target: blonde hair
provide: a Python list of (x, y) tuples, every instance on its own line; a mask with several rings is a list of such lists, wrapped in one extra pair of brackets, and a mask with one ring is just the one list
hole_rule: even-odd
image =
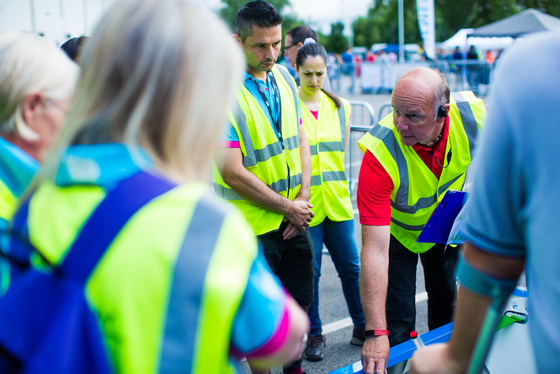
[(41, 37), (30, 33), (9, 31), (11, 32), (0, 32), (0, 131), (8, 134), (13, 133), (27, 140), (37, 140), (39, 136), (27, 126), (22, 117), (22, 104), (26, 96), (31, 93), (37, 92), (50, 99), (57, 100), (62, 100), (70, 98), (80, 69), (64, 53)]
[(176, 181), (205, 180), (218, 137), (223, 130), (227, 105), (232, 103), (242, 75), (244, 62), (242, 53), (231, 37), (226, 26), (212, 13), (188, 2), (172, 0), (126, 0), (116, 2), (99, 23), (84, 50), (81, 62), (82, 71), (63, 131), (46, 165), (44, 178), (53, 178), (63, 150), (69, 145), (121, 142), (133, 147), (141, 146), (151, 157), (159, 171)]

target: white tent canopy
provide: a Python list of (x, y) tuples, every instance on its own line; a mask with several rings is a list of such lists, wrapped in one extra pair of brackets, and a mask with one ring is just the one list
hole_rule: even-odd
[(458, 47), (462, 50), (466, 50), (471, 45), (480, 50), (491, 50), (504, 49), (513, 42), (513, 38), (509, 37), (467, 37), (468, 34), (472, 33), (474, 29), (470, 28), (464, 28), (457, 31), (457, 33), (447, 40), (443, 42), (436, 44), (436, 48), (449, 51), (455, 49), (453, 48)]

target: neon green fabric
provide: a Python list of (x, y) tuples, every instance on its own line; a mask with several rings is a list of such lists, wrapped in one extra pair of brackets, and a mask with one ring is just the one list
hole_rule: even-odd
[(486, 116), (486, 110), (482, 100), (476, 98), (472, 92), (451, 93), (451, 103), (449, 115), (449, 136), (446, 147), (444, 168), (439, 181), (420, 158), (413, 148), (402, 144), (398, 133), (393, 123), (392, 113), (383, 119), (359, 140), (358, 144), (363, 153), (368, 150), (376, 157), (392, 179), (394, 186), (391, 196), (391, 233), (402, 244), (412, 252), (423, 253), (433, 247), (434, 243), (418, 243), (416, 240), (437, 205), (448, 189), (462, 190), (467, 169), (473, 157), (478, 131)]
[[(94, 271), (86, 286), (89, 300), (96, 310), (118, 373), (158, 373), (163, 348), (162, 342), (169, 302), (169, 291), (172, 283), (176, 260), (191, 221), (195, 205), (208, 188), (202, 183), (192, 183), (179, 186), (153, 200), (134, 215), (117, 236)], [(246, 287), (250, 267), (257, 254), (256, 240), (250, 228), (245, 224), (241, 214), (232, 210), (227, 213), (221, 228), (205, 276), (194, 352), (181, 352), (193, 356), (192, 373), (233, 373), (234, 369), (228, 361), (229, 343), (232, 322)], [(31, 242), (56, 264), (61, 261), (80, 228), (106, 194), (102, 188), (92, 185), (60, 187), (45, 182), (37, 191), (30, 201), (28, 225)]]
[(10, 220), (17, 206), (19, 200), (10, 189), (6, 186), (4, 182), (0, 180), (0, 218), (6, 221)]
[[(255, 175), (274, 191), (291, 200), (295, 199), (300, 191), (302, 174), (300, 151), (298, 99), (295, 83), (285, 68), (281, 66), (275, 66), (272, 70), (277, 83), (280, 94), (282, 126), (281, 131), (284, 144), (280, 143), (265, 114), (257, 101), (243, 85), (238, 97), (239, 107), (228, 113), (228, 118), (234, 128), (239, 135), (244, 167)], [(220, 198), (228, 200), (240, 209), (245, 215), (257, 235), (264, 234), (278, 229), (283, 219), (283, 215), (263, 208), (241, 197), (224, 182), (218, 171), (214, 167), (214, 190)]]
[(338, 110), (333, 101), (321, 91), (320, 106), (317, 120), (300, 99), (300, 106), (302, 110), (302, 118), (305, 131), (310, 145), (311, 161), (311, 197), (310, 202), (313, 206), (312, 210), (315, 215), (309, 226), (315, 226), (321, 223), (327, 216), (330, 220), (338, 222), (353, 219), (353, 213), (348, 181), (345, 173), (344, 162), (346, 139), (346, 129), (348, 125), (351, 111), (351, 106), (346, 99), (340, 98), (343, 106)]

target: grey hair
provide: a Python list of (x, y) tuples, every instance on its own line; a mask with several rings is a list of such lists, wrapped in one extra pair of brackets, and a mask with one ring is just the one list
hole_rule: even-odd
[(438, 74), (441, 79), (441, 83), (437, 86), (434, 92), (434, 108), (435, 116), (434, 120), (436, 120), (438, 116), (439, 109), (450, 102), (450, 91), (449, 86), (444, 74), (436, 70), (433, 70)]
[(6, 134), (14, 134), (30, 141), (37, 140), (39, 135), (29, 128), (22, 116), (22, 105), (26, 96), (31, 93), (40, 92), (44, 97), (55, 100), (65, 100), (71, 97), (79, 71), (78, 66), (69, 59), (64, 53), (41, 37), (34, 34), (16, 31), (0, 32), (0, 131)]
[(189, 2), (172, 0), (124, 0), (115, 3), (98, 25), (84, 50), (81, 62), (83, 69), (65, 125), (55, 149), (47, 163), (44, 179), (53, 178), (60, 160), (60, 156), (68, 145), (123, 142), (133, 149), (141, 147), (147, 152), (160, 172), (172, 179), (181, 182), (206, 179), (218, 136), (222, 133), (228, 104), (232, 103), (242, 75), (244, 62), (241, 50), (231, 38), (226, 26), (216, 15)]

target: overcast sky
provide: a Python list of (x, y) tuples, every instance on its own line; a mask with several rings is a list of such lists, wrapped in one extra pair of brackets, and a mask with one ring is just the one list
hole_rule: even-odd
[[(0, 30), (15, 29), (39, 32), (54, 40), (64, 39), (69, 36), (89, 35), (97, 21), (115, 0), (0, 0)], [(284, 11), (289, 13), (304, 21), (309, 26), (325, 34), (330, 34), (330, 24), (341, 21), (346, 25), (345, 32), (348, 36), (350, 23), (359, 16), (365, 16), (369, 7), (373, 4), (373, 0), (291, 0), (291, 6)], [(190, 0), (207, 6), (215, 10), (221, 8), (222, 4), (220, 0)]]
[[(341, 21), (346, 24), (350, 23), (359, 16), (365, 16), (369, 7), (373, 4), (373, 0), (291, 0), (291, 9), (287, 10), (309, 25), (326, 34), (330, 34), (330, 24)], [(205, 2), (211, 7), (215, 9), (220, 7), (221, 0), (198, 0), (201, 2)]]

